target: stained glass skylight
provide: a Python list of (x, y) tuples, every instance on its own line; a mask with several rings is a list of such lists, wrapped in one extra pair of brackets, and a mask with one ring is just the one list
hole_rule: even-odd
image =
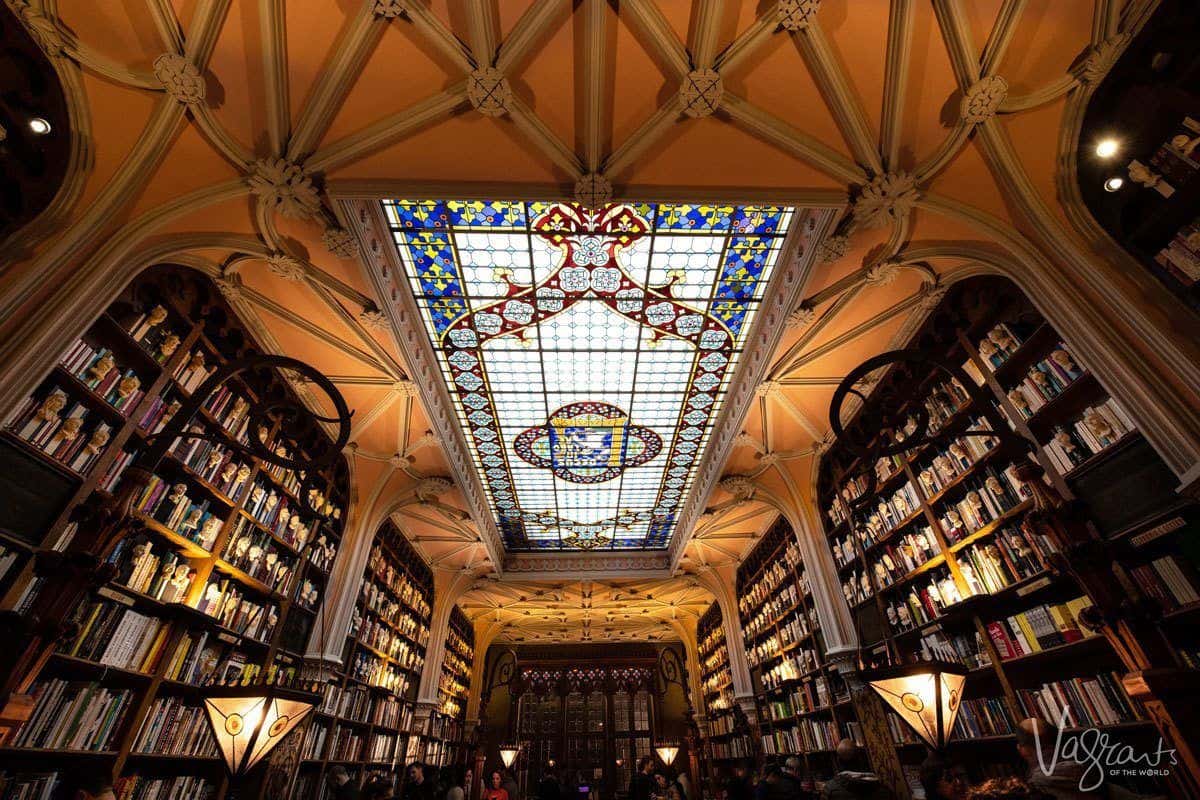
[(668, 546), (793, 215), (791, 208), (768, 206), (645, 204), (612, 204), (593, 212), (571, 203), (387, 200), (384, 211), (481, 480), (507, 549), (659, 549)]

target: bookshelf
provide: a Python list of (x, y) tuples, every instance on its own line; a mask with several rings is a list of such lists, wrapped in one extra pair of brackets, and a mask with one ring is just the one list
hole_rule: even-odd
[[(195, 421), (214, 441), (178, 440), (123, 524), (126, 532), (109, 557), (114, 579), (89, 594), (72, 615), (74, 624), (33, 684), (34, 714), (0, 749), (0, 769), (9, 785), (50, 786), (59, 772), (79, 767), (112, 771), (120, 796), (141, 797), (174, 791), (189, 796), (225, 797), (224, 769), (200, 707), (200, 686), (245, 684), (260, 676), (285, 685), (296, 679), (340, 541), (343, 515), (349, 500), (349, 474), (343, 462), (320, 476), (307, 501), (329, 514), (322, 520), (296, 495), (302, 480), (290, 471), (235, 453), (228, 444), (248, 441), (250, 405), (295, 395), (284, 376), (271, 371), (234, 380), (233, 387), (214, 395)], [(0, 570), (12, 555), (3, 577), (3, 609), (24, 612), (35, 606), (41, 579), (33, 573), (30, 556), (39, 551), (64, 550), (76, 533), (81, 506), (91, 498), (115, 493), (132, 458), (217, 365), (258, 351), (255, 343), (205, 275), (164, 264), (141, 274), (77, 340), (63, 343), (63, 355), (28, 399), (5, 418), (0, 435), (0, 471), (45, 479), (26, 490), (0, 482), (0, 495), (16, 513), (0, 519)], [(264, 444), (276, 452), (313, 453), (324, 433), (312, 419), (270, 429)]]
[(704, 711), (707, 719), (707, 737), (708, 759), (715, 763), (753, 757), (754, 749), (746, 728), (739, 723), (736, 713), (728, 648), (721, 609), (715, 601), (698, 621), (697, 634)]
[[(935, 658), (960, 662), (970, 669), (965, 697), (950, 748), (981, 777), (1014, 768), (993, 752), (1008, 754), (1014, 724), (1031, 715), (1055, 720), (1068, 708), (1068, 727), (1099, 727), (1124, 741), (1157, 734), (1120, 687), (1121, 662), (1107, 641), (1079, 624), (1081, 612), (1092, 603), (1072, 577), (1051, 569), (1054, 545), (1019, 524), (1031, 504), (1028, 488), (1015, 478), (1013, 464), (1032, 456), (1046, 469), (1046, 480), (1065, 496), (1083, 504), (1095, 534), (1117, 541), (1130, 578), (1159, 600), (1169, 627), (1173, 616), (1181, 661), (1194, 658), (1196, 641), (1187, 622), (1198, 596), (1194, 552), (1185, 537), (1198, 531), (1196, 509), (1172, 493), (1175, 482), (1126, 414), (1026, 298), (1005, 280), (981, 277), (956, 284), (908, 345), (959, 363), (1029, 446), (1015, 452), (992, 438), (959, 436), (945, 448), (932, 445), (863, 465), (845, 443), (836, 441), (822, 462), (818, 490), (827, 539), (869, 664)], [(899, 440), (911, 431), (916, 402), (923, 403), (932, 427), (951, 435), (987, 428), (964, 388), (940, 373), (924, 375), (916, 368), (888, 370), (866, 401), (868, 411), (882, 397), (908, 397), (908, 424), (887, 433)], [(891, 714), (888, 721), (907, 770), (924, 756), (923, 749)], [(848, 436), (869, 436), (865, 415), (861, 412), (845, 426)], [(862, 469), (874, 470), (876, 482), (869, 496)]]
[(437, 762), (430, 758), (430, 762), (442, 766), (464, 758), (467, 734), (465, 718), (474, 652), (474, 630), (470, 621), (457, 605), (451, 611), (448, 634), (439, 685), (439, 706), (435, 717), (431, 718), (431, 734), (443, 743)]
[(364, 572), (355, 611), (345, 641), (342, 659), (343, 668), (327, 691), (303, 742), (295, 796), (316, 798), (329, 796), (324, 774), (334, 763), (343, 766), (360, 785), (374, 774), (394, 775), (399, 765), (423, 757), (428, 739), (414, 731), (414, 706), (427, 646), (433, 593), (433, 576), (421, 557), (394, 523), (386, 521), (376, 533)]
[(836, 743), (843, 737), (861, 740), (845, 681), (827, 661), (824, 642), (796, 539), (787, 521), (781, 518), (772, 526), (740, 566), (737, 579), (738, 599), (744, 642), (756, 697), (763, 757), (777, 759), (796, 754), (805, 759), (808, 772), (816, 778), (827, 778), (836, 771), (834, 761)]

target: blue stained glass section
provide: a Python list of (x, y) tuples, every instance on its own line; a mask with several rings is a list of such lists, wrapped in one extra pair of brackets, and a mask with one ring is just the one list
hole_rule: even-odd
[(733, 233), (744, 234), (771, 235), (778, 232), (785, 209), (781, 207), (763, 206), (753, 207), (739, 206), (732, 210), (730, 227)]
[(487, 201), (474, 201), (447, 201), (446, 206), (448, 211), (450, 224), (455, 227), (470, 228), (499, 229), (513, 227), (523, 227), (527, 224), (524, 204), (519, 202)]
[(727, 205), (675, 204), (663, 204), (659, 206), (658, 228), (668, 230), (687, 230), (711, 232), (729, 230), (736, 211), (741, 211), (733, 206)]
[(392, 223), (402, 228), (435, 229), (445, 229), (449, 223), (450, 217), (446, 202), (441, 201), (398, 201), (388, 206)]

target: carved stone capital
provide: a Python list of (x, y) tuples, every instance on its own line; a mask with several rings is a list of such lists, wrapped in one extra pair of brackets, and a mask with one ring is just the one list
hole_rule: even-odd
[(718, 109), (723, 93), (723, 83), (720, 74), (712, 69), (707, 68), (694, 70), (685, 77), (679, 91), (684, 115), (694, 118), (707, 117)]
[(612, 184), (602, 175), (598, 173), (590, 173), (581, 177), (575, 184), (574, 191), (576, 201), (587, 208), (596, 209), (608, 203), (612, 198), (613, 193)]
[(242, 299), (242, 286), (240, 278), (230, 274), (229, 276), (212, 279), (215, 285), (222, 296), (231, 303)]
[(945, 286), (936, 284), (926, 286), (918, 302), (918, 306), (923, 310), (932, 310), (938, 306), (944, 298), (948, 290)]
[(995, 115), (1008, 92), (1008, 85), (1006, 80), (998, 76), (989, 76), (981, 79), (967, 89), (960, 103), (960, 115), (963, 121), (972, 125), (983, 123)]
[(742, 501), (749, 499), (755, 491), (755, 485), (752, 479), (746, 476), (740, 475), (730, 475), (722, 478), (718, 484), (719, 488), (733, 496), (735, 500)]
[(441, 496), (449, 492), (453, 487), (453, 482), (448, 478), (435, 476), (426, 478), (416, 485), (414, 492), (416, 497), (423, 502), (427, 502), (436, 500)]
[(1098, 84), (1108, 73), (1119, 57), (1129, 39), (1129, 34), (1121, 34), (1106, 40), (1098, 45), (1091, 48), (1082, 66), (1081, 77), (1084, 82), (1090, 85)]
[(351, 259), (357, 256), (359, 251), (358, 242), (350, 231), (342, 228), (330, 227), (325, 230), (322, 236), (322, 242), (330, 253), (340, 259)]
[(206, 85), (203, 77), (196, 66), (186, 57), (173, 53), (167, 53), (157, 57), (153, 63), (153, 69), (155, 76), (168, 94), (178, 102), (187, 105), (194, 105), (204, 101), (206, 94)]
[(473, 70), (469, 75), (467, 87), (468, 98), (474, 108), (485, 116), (498, 117), (507, 113), (512, 96), (511, 88), (504, 74), (493, 67), (483, 67)]
[(779, 0), (776, 10), (780, 26), (789, 31), (799, 31), (807, 27), (815, 18), (820, 6), (820, 0)]
[(251, 190), (255, 196), (285, 216), (300, 219), (312, 218), (320, 208), (320, 199), (311, 177), (301, 166), (280, 157), (279, 159), (262, 159), (254, 162), (248, 180)]

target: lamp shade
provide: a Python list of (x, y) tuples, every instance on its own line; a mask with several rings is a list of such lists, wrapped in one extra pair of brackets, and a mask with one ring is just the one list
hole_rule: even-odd
[(938, 661), (926, 661), (913, 664), (866, 671), (863, 676), (872, 688), (928, 745), (936, 750), (943, 748), (948, 740), (960, 707), (967, 671), (962, 665)]
[(656, 746), (656, 753), (665, 765), (670, 766), (678, 754), (680, 747), (678, 743), (670, 742), (662, 742)]
[(306, 693), (283, 690), (278, 687), (265, 685), (240, 688), (217, 689), (205, 698), (204, 703), (212, 730), (231, 775), (239, 776), (248, 772), (298, 725), (314, 708), (313, 695)]
[(499, 749), (501, 758), (506, 768), (510, 768), (515, 761), (520, 750), (519, 744), (502, 744)]

